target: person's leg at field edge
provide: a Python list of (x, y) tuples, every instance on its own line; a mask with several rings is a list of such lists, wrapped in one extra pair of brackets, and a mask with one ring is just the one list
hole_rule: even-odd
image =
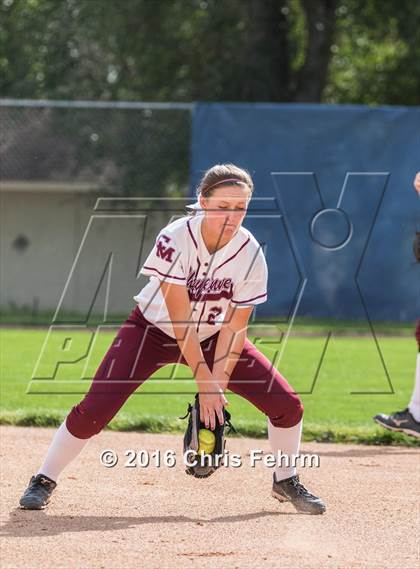
[(410, 402), (408, 407), (409, 411), (417, 423), (420, 423), (420, 350), (417, 355), (415, 377), (415, 383)]
[(420, 318), (417, 322), (416, 331), (415, 335), (416, 335), (418, 350), (416, 365), (415, 380), (414, 388), (410, 402), (408, 408), (415, 421), (420, 424)]
[(417, 322), (415, 335), (417, 340), (418, 351), (416, 363), (414, 386), (411, 398), (409, 404), (405, 409), (389, 414), (381, 413), (374, 416), (373, 420), (381, 426), (392, 431), (402, 432), (413, 437), (420, 438), (420, 318)]
[(21, 506), (33, 509), (41, 500), (41, 506), (45, 507), (43, 496), (48, 500), (60, 474), (80, 453), (92, 436), (98, 434), (114, 417), (127, 399), (136, 389), (162, 365), (176, 362), (179, 357), (179, 351), (176, 342), (146, 321), (137, 307), (136, 307), (121, 327), (97, 370), (89, 390), (83, 399), (73, 407), (55, 434), (43, 463), (35, 476), (31, 478), (30, 485), (21, 500)]

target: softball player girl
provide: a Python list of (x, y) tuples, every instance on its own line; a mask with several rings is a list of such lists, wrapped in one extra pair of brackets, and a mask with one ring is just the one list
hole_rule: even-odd
[[(205, 173), (197, 190), (198, 202), (192, 206), (193, 213), (171, 223), (162, 229), (140, 272), (150, 277), (149, 282), (134, 298), (137, 305), (121, 328), (97, 370), (89, 390), (81, 402), (74, 406), (55, 434), (44, 462), (36, 475), (32, 476), (28, 487), (20, 500), (21, 508), (42, 510), (47, 504), (61, 472), (80, 452), (90, 438), (100, 432), (114, 417), (130, 395), (159, 368), (168, 364), (181, 363), (189, 366), (197, 384), (201, 419), (209, 429), (214, 429), (216, 417), (223, 423), (223, 407), (228, 405), (225, 395), (226, 388), (247, 399), (267, 416), (269, 440), (274, 454), (298, 455), (301, 435), (303, 408), (298, 396), (271, 363), (247, 338), (247, 325), (254, 306), (267, 300), (267, 265), (259, 243), (242, 225), (253, 190), (253, 183), (249, 173), (231, 164), (214, 165)], [(272, 495), (281, 501), (291, 501), (298, 512), (316, 514), (325, 512), (325, 504), (301, 485), (294, 466), (281, 464), (274, 469)]]

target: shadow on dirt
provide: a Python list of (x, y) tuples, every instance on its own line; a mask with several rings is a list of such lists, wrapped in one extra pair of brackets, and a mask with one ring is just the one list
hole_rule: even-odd
[(147, 524), (183, 523), (194, 524), (201, 526), (220, 523), (229, 523), (242, 522), (269, 516), (289, 516), (300, 515), (295, 512), (275, 510), (271, 511), (263, 511), (247, 514), (242, 514), (216, 517), (207, 519), (203, 518), (184, 516), (149, 516), (145, 517), (135, 516), (114, 517), (110, 516), (86, 516), (52, 515), (44, 511), (30, 511), (16, 508), (10, 512), (10, 517), (0, 530), (0, 536), (19, 537), (30, 537), (51, 536), (88, 531), (106, 531), (123, 530), (132, 527)]

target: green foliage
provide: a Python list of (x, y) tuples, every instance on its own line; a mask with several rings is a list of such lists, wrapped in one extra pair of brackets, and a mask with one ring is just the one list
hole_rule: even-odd
[(416, 71), (420, 57), (418, 34), (420, 15), (420, 3), (410, 0), (220, 0), (132, 0), (121, 2), (97, 0), (0, 0), (0, 88), (3, 96), (35, 98), (169, 101), (316, 101), (377, 104), (419, 104), (420, 76)]
[(329, 80), (324, 92), (325, 102), (372, 104), (409, 105), (418, 105), (420, 101), (420, 75), (418, 71), (420, 56), (420, 3), (412, 0), (344, 0), (338, 9), (336, 38), (331, 48), (333, 55), (331, 62)]

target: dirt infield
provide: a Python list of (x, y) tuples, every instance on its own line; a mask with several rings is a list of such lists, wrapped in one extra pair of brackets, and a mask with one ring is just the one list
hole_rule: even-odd
[[(420, 560), (417, 538), (420, 528), (419, 499), (420, 465), (418, 449), (304, 443), (301, 452), (320, 454), (320, 468), (300, 468), (302, 482), (326, 501), (327, 513), (322, 516), (298, 516), (290, 504), (280, 504), (270, 496), (272, 470), (261, 464), (251, 468), (250, 449), (259, 449), (270, 453), (268, 442), (255, 439), (228, 439), (229, 453), (239, 453), (243, 464), (239, 468), (223, 467), (207, 480), (197, 480), (184, 474), (181, 436), (104, 431), (90, 440), (80, 457), (64, 471), (47, 510), (38, 512), (24, 511), (17, 508), (18, 500), (30, 477), (36, 470), (49, 445), (54, 429), (1, 427), (1, 569), (41, 568), (171, 568), (175, 567), (226, 568), (342, 569), (383, 568), (415, 569)], [(153, 457), (149, 467), (124, 467), (126, 449), (159, 451), (162, 457), (167, 449), (175, 449), (176, 466), (156, 468)], [(114, 449), (121, 459), (114, 468), (104, 468), (98, 458), (103, 449)]]

